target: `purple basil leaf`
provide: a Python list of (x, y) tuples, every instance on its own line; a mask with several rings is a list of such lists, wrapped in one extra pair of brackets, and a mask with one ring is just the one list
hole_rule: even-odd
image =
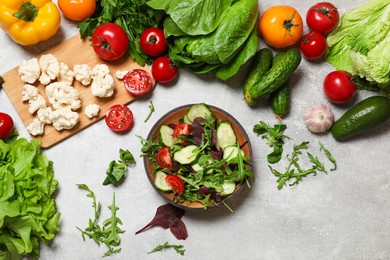
[(223, 152), (222, 150), (218, 151), (214, 151), (214, 150), (210, 152), (210, 156), (211, 155), (213, 159), (217, 160), (221, 160), (223, 156)]

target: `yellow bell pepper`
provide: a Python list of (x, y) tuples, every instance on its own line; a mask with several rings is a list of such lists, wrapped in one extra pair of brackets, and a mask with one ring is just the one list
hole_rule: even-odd
[(57, 5), (50, 0), (0, 0), (0, 26), (14, 41), (22, 45), (33, 45), (50, 38), (56, 33), (60, 25), (61, 19), (61, 15)]

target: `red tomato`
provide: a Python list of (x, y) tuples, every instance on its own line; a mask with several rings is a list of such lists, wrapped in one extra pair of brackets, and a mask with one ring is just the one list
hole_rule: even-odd
[(108, 127), (114, 131), (116, 132), (120, 132), (128, 130), (134, 124), (134, 120), (132, 111), (126, 106), (124, 106), (119, 104), (113, 106), (106, 112), (105, 121)]
[(14, 127), (14, 123), (12, 117), (5, 113), (1, 112), (0, 113), (0, 139), (3, 139), (9, 136), (12, 132)]
[(94, 50), (99, 57), (103, 59), (111, 61), (116, 60), (120, 58), (125, 54), (128, 49), (128, 44), (129, 44), (127, 35), (123, 28), (116, 24), (112, 23), (105, 23), (96, 28), (92, 36), (92, 45)]
[(165, 179), (168, 183), (176, 192), (179, 195), (184, 192), (184, 183), (182, 179), (179, 176), (172, 174), (168, 175), (167, 175)]
[(131, 95), (136, 96), (140, 96), (147, 93), (152, 89), (153, 85), (152, 78), (150, 74), (150, 73), (143, 69), (132, 69), (125, 75), (123, 81), (124, 81), (124, 85), (126, 89)]
[(169, 147), (163, 147), (157, 152), (156, 159), (159, 166), (163, 169), (169, 169), (171, 168), (173, 164), (171, 156)]
[(176, 78), (178, 72), (177, 69), (176, 65), (171, 61), (169, 57), (163, 56), (158, 58), (152, 63), (151, 71), (152, 69), (152, 74), (156, 81), (162, 83), (168, 83), (172, 81)]
[(58, 5), (60, 9), (64, 16), (71, 20), (76, 21), (82, 21), (88, 18), (94, 14), (96, 7), (96, 0), (58, 0)]
[(326, 39), (323, 35), (317, 32), (310, 32), (306, 34), (305, 34), (302, 39), (300, 43), (300, 50), (302, 54), (306, 59), (313, 60), (321, 58), (325, 53), (327, 48), (327, 44)]
[[(178, 124), (174, 129), (173, 133), (173, 137), (177, 139), (180, 139), (180, 135), (189, 135), (191, 133), (192, 127), (190, 124), (182, 123), (180, 124)], [(187, 145), (187, 142), (183, 141), (185, 142), (180, 142), (181, 145)]]
[(328, 2), (320, 2), (310, 7), (306, 15), (306, 22), (309, 28), (313, 31), (315, 31), (324, 35), (328, 34), (334, 30), (337, 26), (339, 22), (339, 13), (336, 7), (332, 4)]
[(168, 46), (165, 38), (164, 31), (161, 29), (156, 27), (152, 27), (144, 30), (140, 37), (140, 44), (141, 48), (147, 55), (152, 56), (161, 56), (168, 48)]
[(352, 81), (352, 74), (342, 70), (338, 70), (330, 73), (325, 77), (323, 84), (323, 89), (325, 94), (329, 101), (339, 104), (344, 103), (350, 100), (354, 95), (356, 91), (356, 87)]

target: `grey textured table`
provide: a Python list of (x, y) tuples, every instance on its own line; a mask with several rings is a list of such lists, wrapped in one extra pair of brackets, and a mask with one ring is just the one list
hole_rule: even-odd
[[(50, 247), (42, 245), (41, 259), (99, 259), (105, 251), (104, 245), (98, 247), (92, 240), (83, 241), (77, 227), (85, 227), (92, 214), (91, 201), (75, 184), (82, 183), (89, 185), (103, 205), (102, 220), (108, 215), (107, 207), (111, 202), (111, 195), (115, 190), (117, 203), (120, 209), (117, 213), (124, 223), (123, 227), (126, 231), (122, 236), (122, 252), (110, 258), (115, 259), (340, 259), (390, 259), (390, 188), (389, 153), (390, 125), (364, 137), (341, 143), (335, 141), (330, 135), (314, 135), (307, 130), (302, 119), (303, 111), (313, 103), (326, 102), (331, 106), (337, 118), (345, 111), (345, 107), (332, 105), (326, 101), (321, 89), (322, 78), (334, 68), (325, 62), (310, 62), (303, 60), (293, 77), (292, 104), (290, 112), (284, 121), (287, 125), (286, 133), (294, 140), (286, 141), (286, 152), (291, 151), (293, 143), (309, 141), (315, 146), (320, 142), (324, 143), (338, 161), (338, 171), (306, 178), (297, 186), (277, 189), (275, 179), (267, 167), (266, 154), (270, 151), (264, 141), (252, 132), (252, 126), (262, 120), (272, 124), (276, 122), (269, 107), (264, 104), (250, 109), (242, 99), (241, 87), (245, 71), (225, 83), (209, 75), (196, 76), (185, 70), (181, 70), (177, 83), (171, 86), (158, 85), (151, 95), (137, 100), (129, 105), (135, 116), (135, 125), (127, 135), (118, 135), (108, 129), (103, 120), (49, 149), (43, 151), (54, 163), (56, 177), (59, 182), (57, 205), (61, 215), (61, 229)], [(231, 204), (234, 214), (223, 207), (209, 212), (187, 212), (183, 219), (187, 226), (189, 237), (184, 241), (177, 241), (169, 231), (156, 227), (138, 235), (133, 234), (154, 216), (156, 208), (165, 202), (156, 193), (145, 176), (143, 161), (139, 156), (141, 145), (136, 135), (146, 136), (153, 124), (166, 112), (180, 105), (202, 102), (223, 108), (237, 118), (247, 131), (253, 147), (256, 180), (250, 189), (245, 189)], [(43, 51), (77, 34), (76, 25), (63, 18), (60, 30), (55, 37), (44, 43), (30, 47), (22, 47), (12, 42), (4, 32), (0, 31), (0, 75), (20, 64), (22, 60), (37, 56)], [(118, 187), (102, 186), (101, 182), (110, 161), (118, 158), (118, 148), (130, 149), (137, 161), (136, 166), (130, 168), (125, 182)], [(273, 5), (286, 4), (296, 7), (304, 17), (309, 7), (318, 2), (313, 0), (302, 0), (280, 1), (259, 1), (260, 12)], [(13, 116), (21, 137), (30, 137), (4, 91), (0, 89), (0, 109)], [(186, 251), (184, 257), (171, 250), (148, 255), (148, 251), (166, 241), (176, 244), (184, 244)], [(365, 1), (339, 0), (334, 2), (341, 14)], [(148, 107), (150, 99), (154, 104), (156, 110), (147, 123), (143, 122), (149, 111)], [(373, 93), (359, 92), (356, 99), (361, 100)], [(261, 39), (260, 46), (266, 46)]]

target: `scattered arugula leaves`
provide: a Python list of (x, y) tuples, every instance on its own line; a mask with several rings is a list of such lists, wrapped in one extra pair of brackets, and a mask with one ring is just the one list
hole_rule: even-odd
[(328, 159), (333, 165), (333, 166), (334, 167), (329, 170), (332, 171), (336, 170), (337, 166), (337, 163), (335, 159), (329, 150), (325, 148), (325, 147), (320, 141), (319, 143), (320, 147), (320, 151), (323, 151), (325, 155)]
[(155, 113), (154, 103), (153, 105), (152, 101), (150, 101), (149, 108), (149, 112), (147, 116), (144, 121), (145, 124), (150, 118), (153, 113), (154, 111)]
[(255, 133), (259, 136), (261, 135), (262, 139), (266, 139), (269, 146), (273, 148), (273, 152), (267, 155), (267, 161), (272, 164), (279, 162), (281, 160), (283, 152), (284, 139), (290, 139), (289, 136), (282, 134), (286, 128), (286, 124), (277, 124), (272, 127), (267, 123), (263, 121), (260, 121), (259, 124), (254, 125), (253, 129), (254, 133)]
[[(307, 149), (309, 144), (308, 140), (293, 146), (293, 150), (291, 154), (286, 156), (289, 160), (289, 162), (284, 172), (277, 171), (269, 165), (268, 166), (272, 173), (277, 177), (278, 189), (282, 189), (288, 181), (293, 180), (288, 186), (293, 186), (297, 184), (305, 177), (311, 174), (315, 175), (319, 172), (328, 173), (326, 168), (319, 158), (315, 156), (309, 152), (306, 153), (311, 163), (311, 167), (303, 170), (299, 163), (299, 159), (302, 154), (302, 150)], [(333, 165), (337, 164), (330, 152), (321, 145), (320, 150), (326, 150), (326, 155)]]
[(114, 160), (110, 162), (109, 167), (106, 171), (107, 176), (104, 181), (103, 185), (113, 184), (117, 184), (120, 180), (121, 181), (127, 171), (128, 166), (131, 166), (136, 164), (135, 160), (132, 154), (127, 150), (120, 149), (119, 151), (120, 159), (118, 162)]
[(96, 201), (96, 197), (93, 191), (85, 184), (76, 184), (81, 189), (88, 191), (87, 197), (93, 198), (92, 206), (94, 210), (94, 215), (93, 219), (89, 219), (88, 223), (88, 227), (83, 230), (78, 227), (76, 228), (81, 232), (84, 242), (87, 236), (88, 237), (96, 242), (100, 246), (101, 243), (105, 244), (108, 249), (103, 256), (109, 256), (113, 254), (121, 252), (121, 248), (117, 248), (120, 244), (121, 240), (119, 234), (126, 231), (121, 229), (117, 225), (122, 225), (122, 221), (116, 216), (116, 213), (119, 208), (115, 205), (115, 192), (113, 195), (112, 205), (108, 206), (111, 212), (111, 217), (105, 220), (101, 227), (98, 223), (99, 217), (100, 217), (101, 203)]
[(173, 248), (178, 254), (183, 255), (184, 255), (185, 251), (184, 246), (182, 245), (169, 244), (168, 242), (164, 242), (166, 243), (157, 246), (149, 252), (147, 253), (150, 254), (159, 251), (161, 251), (168, 248)]

